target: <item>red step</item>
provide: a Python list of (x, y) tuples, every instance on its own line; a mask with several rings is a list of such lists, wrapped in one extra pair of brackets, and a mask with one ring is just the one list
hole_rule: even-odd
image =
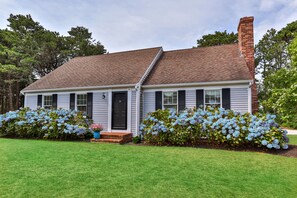
[(100, 139), (102, 138), (98, 139), (93, 139), (95, 138), (91, 139), (91, 142), (102, 142), (117, 143), (121, 143), (122, 141), (122, 139)]
[(133, 137), (132, 133), (122, 132), (101, 132), (100, 135), (100, 139), (91, 139), (91, 142), (101, 142), (118, 143), (122, 144), (126, 143), (131, 142)]

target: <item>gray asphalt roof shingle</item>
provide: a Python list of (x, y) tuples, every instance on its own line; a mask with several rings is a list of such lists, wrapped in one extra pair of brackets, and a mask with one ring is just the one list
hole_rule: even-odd
[(244, 58), (239, 51), (238, 44), (232, 44), (228, 45), (216, 46), (169, 51), (164, 52), (159, 60), (144, 83), (144, 85), (172, 84), (183, 83), (208, 82), (217, 81), (247, 80), (251, 80), (252, 78), (250, 74)]
[[(27, 87), (22, 91), (49, 89), (83, 87), (121, 85), (137, 84), (161, 48), (161, 47), (154, 48), (130, 51), (83, 57), (78, 57), (71, 60), (37, 81)], [(179, 50), (165, 51), (155, 65), (145, 81), (143, 85), (156, 85), (186, 83), (221, 81), (244, 80), (251, 80), (252, 76), (250, 74), (246, 63), (238, 48), (238, 44), (226, 45)]]

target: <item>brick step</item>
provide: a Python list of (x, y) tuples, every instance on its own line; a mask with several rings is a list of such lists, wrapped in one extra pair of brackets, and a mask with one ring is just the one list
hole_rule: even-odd
[(132, 133), (122, 132), (101, 132), (100, 135), (100, 139), (91, 139), (91, 142), (102, 142), (119, 143), (126, 143), (131, 142), (133, 137)]
[(102, 142), (117, 143), (122, 143), (123, 140), (121, 139), (102, 139), (104, 138), (97, 139), (93, 139), (95, 138), (91, 139), (91, 142)]
[(132, 133), (128, 133), (116, 132), (101, 132), (101, 135), (102, 139), (121, 139), (132, 138)]

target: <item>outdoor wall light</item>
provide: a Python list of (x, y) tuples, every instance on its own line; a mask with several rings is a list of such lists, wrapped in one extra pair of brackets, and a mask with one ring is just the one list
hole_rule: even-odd
[(102, 98), (103, 99), (105, 99), (105, 93), (103, 91)]

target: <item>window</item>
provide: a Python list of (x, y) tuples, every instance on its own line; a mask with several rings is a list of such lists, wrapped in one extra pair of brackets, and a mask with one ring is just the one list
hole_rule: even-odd
[(163, 95), (163, 105), (164, 109), (172, 109), (177, 110), (177, 92), (164, 92)]
[(205, 90), (205, 106), (208, 107), (208, 106), (215, 107), (219, 107), (217, 108), (221, 107), (221, 90)]
[(87, 94), (78, 94), (77, 97), (77, 101), (76, 99), (77, 103), (77, 110), (80, 111), (86, 112), (87, 110)]
[(50, 109), (52, 106), (52, 99), (53, 101), (52, 95), (45, 95), (44, 98), (44, 102), (43, 107), (47, 109)]

